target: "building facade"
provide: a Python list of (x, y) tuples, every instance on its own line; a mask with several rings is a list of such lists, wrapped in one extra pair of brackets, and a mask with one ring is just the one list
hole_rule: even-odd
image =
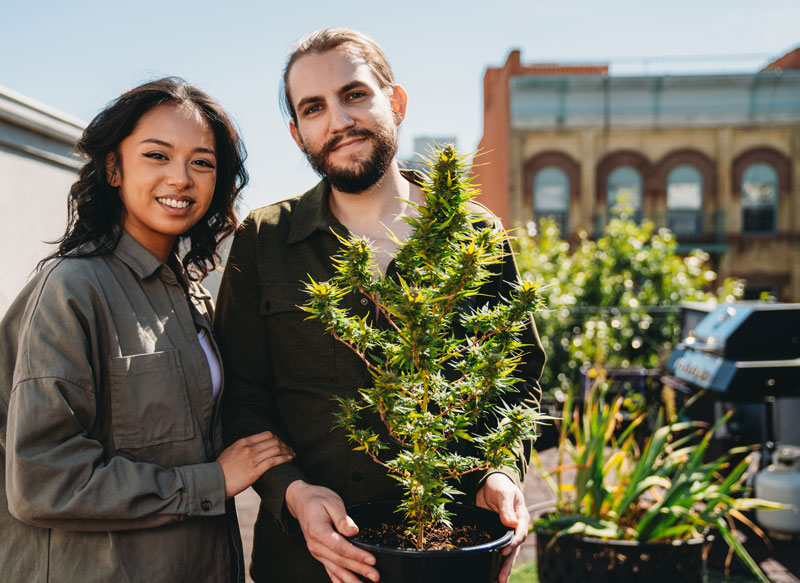
[(800, 47), (762, 67), (728, 72), (713, 62), (707, 71), (690, 71), (692, 63), (671, 64), (679, 72), (617, 72), (612, 64), (567, 65), (561, 64), (522, 65), (519, 51), (512, 51), (503, 67), (487, 69), (484, 79), (484, 131), (479, 150), (484, 152), (476, 172), (483, 189), (483, 202), (512, 226), (547, 216), (555, 218), (567, 238), (575, 238), (580, 231), (596, 234), (622, 205), (638, 219), (646, 218), (673, 231), (683, 252), (697, 247), (709, 252), (721, 277), (744, 277), (750, 298), (765, 291), (784, 301), (800, 301)]
[(82, 163), (74, 152), (74, 145), (81, 134), (84, 123), (8, 89), (0, 86), (0, 247), (3, 251), (2, 269), (0, 273), (0, 317), (32, 274), (37, 262), (52, 251), (52, 247), (45, 242), (52, 241), (63, 235), (67, 214), (67, 194)]

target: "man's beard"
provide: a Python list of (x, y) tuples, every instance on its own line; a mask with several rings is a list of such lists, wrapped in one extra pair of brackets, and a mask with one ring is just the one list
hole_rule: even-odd
[[(378, 182), (384, 175), (395, 156), (397, 149), (397, 138), (392, 128), (385, 125), (377, 125), (374, 131), (362, 128), (351, 128), (342, 135), (332, 138), (319, 151), (314, 151), (306, 145), (306, 155), (313, 169), (333, 187), (338, 191), (350, 194), (358, 194), (366, 190)], [(356, 137), (365, 137), (374, 144), (373, 149), (368, 159), (351, 163), (351, 168), (340, 168), (330, 162), (330, 154), (342, 140)]]

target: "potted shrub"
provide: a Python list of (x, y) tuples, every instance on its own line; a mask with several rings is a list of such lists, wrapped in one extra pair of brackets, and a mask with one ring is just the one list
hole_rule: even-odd
[[(464, 508), (451, 504), (460, 478), (469, 473), (514, 465), (513, 444), (534, 438), (538, 412), (528, 407), (504, 405), (504, 396), (515, 389), (515, 372), (525, 351), (518, 334), (530, 323), (531, 315), (539, 306), (538, 284), (527, 281), (514, 282), (509, 297), (490, 299), (481, 294), (481, 287), (497, 275), (492, 271), (506, 255), (506, 235), (470, 212), (469, 202), (479, 193), (467, 177), (467, 166), (451, 145), (432, 154), (423, 191), (426, 204), (415, 207), (416, 215), (405, 218), (413, 230), (395, 254), (396, 277), (382, 277), (374, 266), (371, 244), (363, 238), (341, 239), (341, 250), (335, 261), (337, 275), (325, 282), (308, 281), (306, 287), (309, 297), (303, 308), (324, 323), (327, 330), (364, 360), (372, 382), (359, 389), (359, 398), (341, 398), (337, 425), (344, 429), (357, 450), (362, 450), (402, 485), (403, 499), (379, 505), (384, 515), (374, 518), (379, 542), (398, 547), (379, 552), (374, 540), (354, 541), (376, 554), (383, 581), (401, 580), (428, 581), (453, 580), (458, 572), (479, 576), (460, 580), (489, 581), (496, 577), (500, 562), (500, 548), (510, 540), (510, 533), (493, 513), (477, 508)], [(348, 293), (362, 293), (374, 303), (383, 325), (340, 309), (338, 300)], [(459, 546), (462, 525), (469, 531), (488, 530), (486, 534), (465, 544), (489, 559), (462, 559), (473, 551), (441, 550)], [(376, 504), (365, 508), (348, 508), (365, 537)], [(462, 555), (461, 567), (442, 563)], [(436, 538), (453, 534), (452, 539), (433, 547)], [(390, 529), (396, 542), (388, 541)]]
[(545, 391), (543, 405), (558, 397), (562, 405), (565, 395), (581, 378), (580, 369), (601, 362), (606, 370), (617, 370), (617, 377), (628, 374), (633, 367), (656, 371), (680, 339), (680, 321), (679, 306), (686, 301), (709, 302), (731, 302), (741, 298), (744, 288), (742, 280), (728, 279), (719, 282), (707, 252), (695, 250), (684, 256), (673, 233), (649, 220), (634, 221), (631, 213), (619, 208), (620, 213), (613, 217), (594, 238), (582, 230), (571, 242), (563, 239), (555, 221), (546, 217), (528, 225), (528, 235), (515, 238), (514, 242), (520, 270), (523, 276), (534, 274), (543, 281), (542, 295), (548, 308), (536, 321), (549, 360), (540, 382)]
[(595, 581), (602, 574), (603, 581), (705, 581), (704, 549), (710, 533), (717, 532), (760, 581), (769, 581), (734, 536), (734, 519), (738, 519), (763, 535), (742, 512), (753, 509), (780, 508), (778, 504), (741, 496), (751, 448), (734, 448), (715, 460), (706, 460), (707, 448), (714, 430), (727, 420), (725, 416), (713, 427), (694, 421), (664, 421), (664, 413), (659, 413), (655, 431), (640, 449), (633, 434), (646, 416), (645, 412), (624, 422), (621, 412), (624, 395), (608, 398), (603, 370), (591, 369), (596, 382), (580, 408), (571, 394), (567, 401), (561, 423), (557, 467), (549, 473), (544, 470), (538, 457), (533, 458), (556, 495), (555, 510), (533, 520), (536, 533), (539, 577), (542, 583), (561, 581)]

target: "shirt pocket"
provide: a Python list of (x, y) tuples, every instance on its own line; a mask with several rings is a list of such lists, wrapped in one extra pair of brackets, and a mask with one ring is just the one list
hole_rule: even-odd
[(195, 437), (189, 400), (178, 349), (172, 349), (167, 351), (111, 358), (109, 375), (111, 390), (112, 430), (114, 446), (118, 450), (143, 448), (171, 442), (187, 440)]
[(337, 377), (335, 352), (337, 341), (325, 329), (322, 323), (315, 319), (308, 319), (309, 314), (298, 307), (309, 298), (300, 288), (301, 283), (261, 283), (261, 313), (264, 318), (269, 340), (273, 369), (277, 383), (284, 388), (289, 388), (298, 383), (336, 383)]

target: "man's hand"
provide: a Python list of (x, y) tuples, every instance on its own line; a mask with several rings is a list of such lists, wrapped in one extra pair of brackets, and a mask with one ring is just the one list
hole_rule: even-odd
[(497, 512), (503, 525), (515, 529), (514, 535), (510, 543), (503, 549), (502, 554), (506, 557), (498, 579), (499, 583), (507, 583), (513, 566), (521, 545), (527, 537), (530, 521), (530, 516), (527, 510), (523, 494), (507, 475), (500, 473), (493, 473), (488, 477), (476, 496), (476, 505)]
[(350, 537), (358, 533), (358, 527), (347, 514), (342, 499), (333, 491), (324, 487), (311, 485), (301, 480), (296, 480), (290, 484), (286, 491), (285, 498), (287, 509), (298, 520), (310, 552), (314, 558), (322, 563), (333, 583), (362, 583), (353, 573), (357, 573), (373, 581), (379, 581), (379, 573), (374, 567), (375, 557), (351, 544), (343, 537)]

